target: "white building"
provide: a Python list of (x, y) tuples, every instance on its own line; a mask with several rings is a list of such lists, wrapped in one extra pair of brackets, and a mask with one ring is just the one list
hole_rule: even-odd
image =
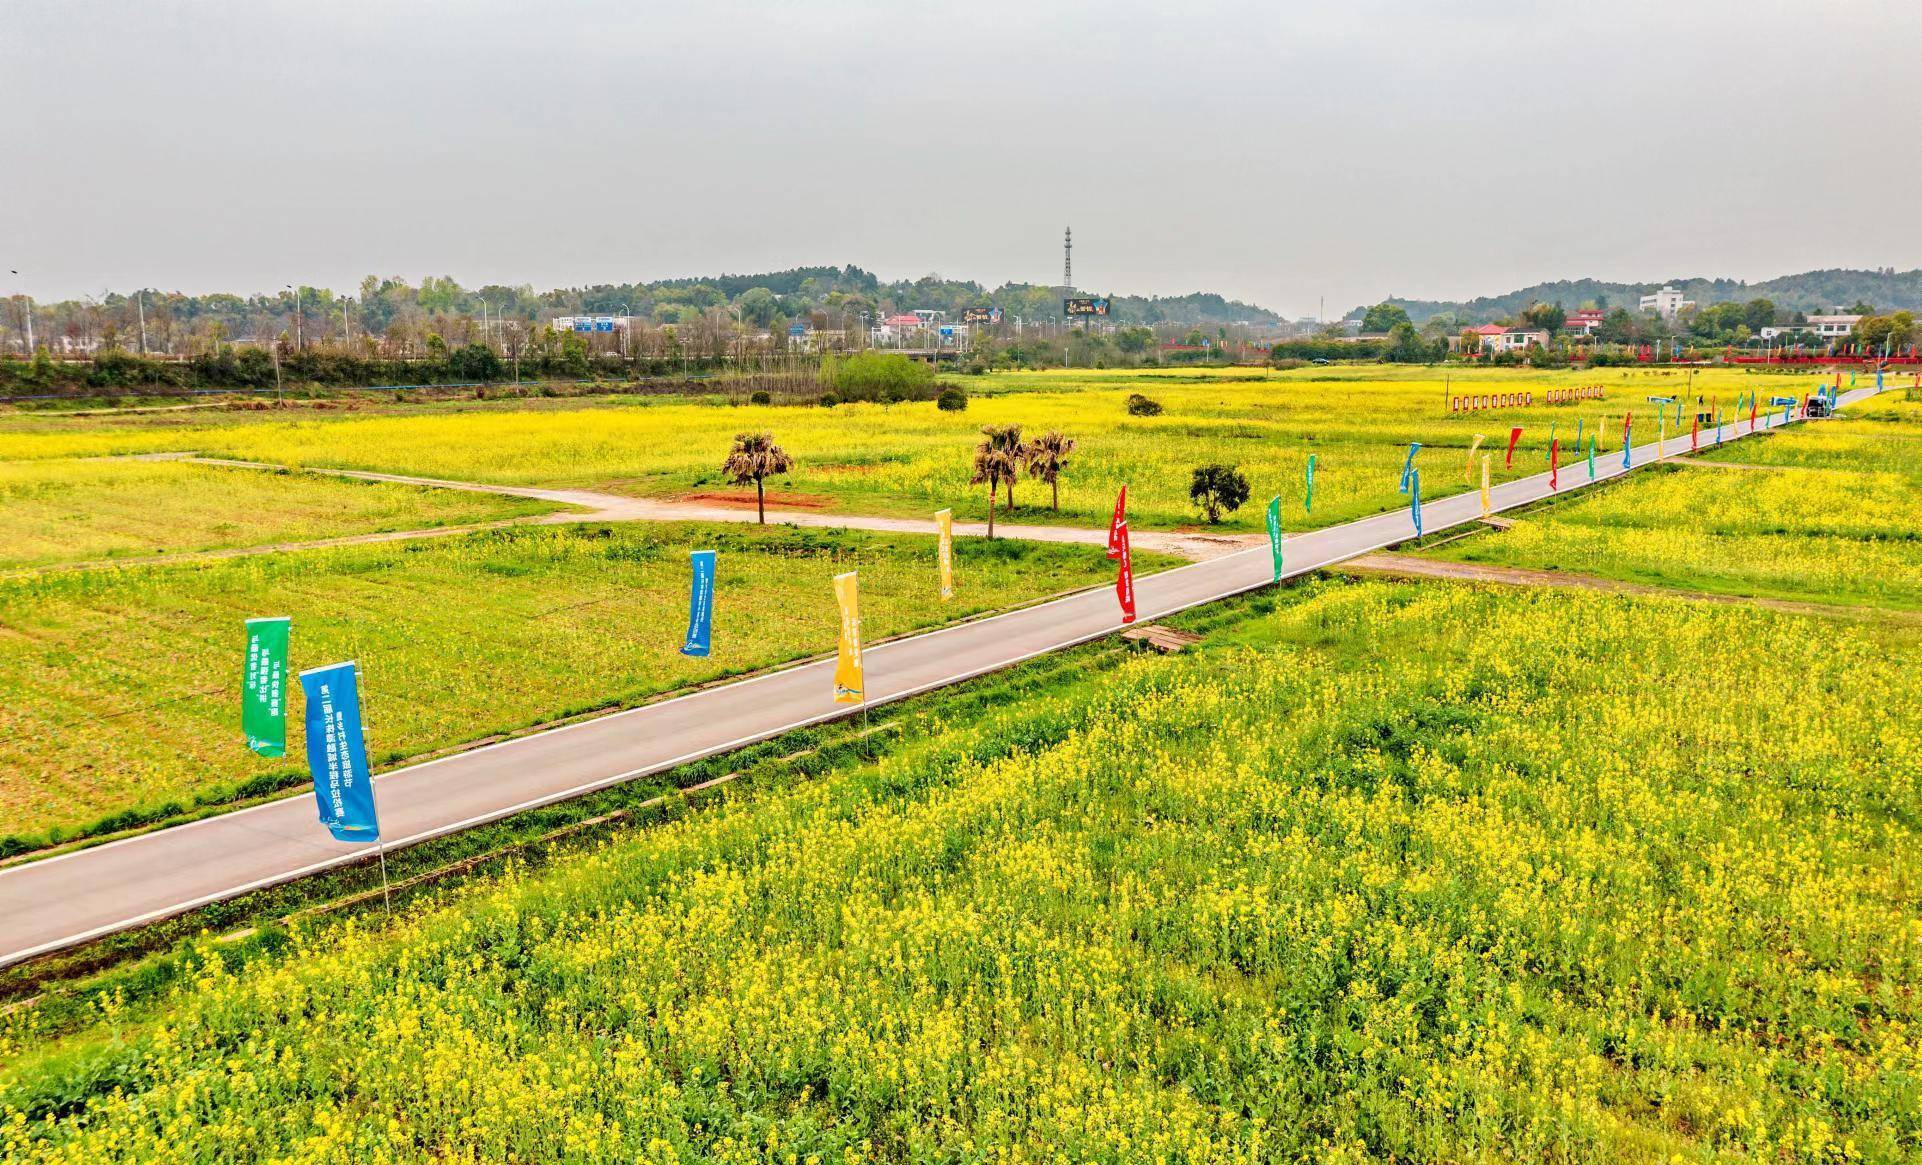
[(1496, 335), (1484, 335), (1483, 341), (1484, 349), (1497, 354), (1512, 351), (1521, 351), (1531, 347), (1547, 348), (1550, 338), (1547, 330), (1517, 327), (1505, 329)]
[(1806, 325), (1788, 325), (1763, 327), (1759, 334), (1765, 340), (1772, 340), (1781, 336), (1809, 332), (1824, 340), (1839, 340), (1849, 336), (1863, 317), (1859, 314), (1838, 313), (1808, 316)]
[(870, 343), (878, 347), (904, 347), (916, 333), (924, 330), (926, 326), (920, 314), (909, 312), (885, 317), (871, 330)]
[(1665, 284), (1658, 292), (1640, 297), (1640, 307), (1643, 312), (1653, 312), (1667, 319), (1672, 319), (1682, 311), (1695, 306), (1695, 302), (1686, 300), (1678, 289)]

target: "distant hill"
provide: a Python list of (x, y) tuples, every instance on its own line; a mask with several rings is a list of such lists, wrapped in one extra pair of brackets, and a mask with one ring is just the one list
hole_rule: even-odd
[(1388, 301), (1402, 306), (1418, 325), (1437, 315), (1452, 313), (1463, 323), (1484, 323), (1511, 317), (1535, 302), (1558, 303), (1571, 310), (1590, 303), (1636, 310), (1639, 298), (1667, 284), (1681, 289), (1687, 297), (1702, 304), (1767, 298), (1781, 309), (1813, 313), (1862, 302), (1884, 311), (1903, 309), (1922, 312), (1922, 269), (1899, 272), (1892, 270), (1826, 269), (1788, 275), (1754, 283), (1722, 278), (1672, 278), (1641, 283), (1620, 283), (1583, 279), (1540, 283), (1503, 294), (1462, 301), (1417, 300), (1394, 298)]
[[(1060, 293), (1058, 287), (1010, 282), (991, 290), (978, 282), (945, 279), (937, 275), (887, 282), (856, 266), (842, 267), (805, 267), (770, 273), (686, 278), (587, 289), (580, 295), (587, 310), (608, 310), (620, 304), (669, 304), (694, 300), (710, 290), (732, 302), (753, 289), (764, 288), (780, 299), (782, 308), (796, 312), (853, 299), (892, 310), (934, 309), (957, 312), (968, 307), (996, 306), (1012, 317), (1049, 318), (1060, 315)], [(1204, 291), (1172, 296), (1111, 295), (1111, 317), (1122, 323), (1194, 325), (1223, 325), (1239, 323), (1267, 326), (1279, 324), (1283, 318), (1264, 308)], [(1103, 295), (1101, 290), (1078, 289), (1076, 295)]]

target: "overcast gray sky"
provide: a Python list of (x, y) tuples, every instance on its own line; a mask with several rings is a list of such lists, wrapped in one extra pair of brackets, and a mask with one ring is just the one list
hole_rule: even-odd
[(1395, 294), (1431, 298), (1496, 293), (1549, 277), (1767, 276), (1819, 266), (1921, 266), (1922, 108), (1914, 62), (1922, 16), (1917, 0), (1455, 0), (1349, 0), (1325, 3), (768, 2), (424, 3), (407, 0), (0, 0), (0, 277), (43, 299), (134, 288), (265, 291), (293, 281), (346, 289), (368, 273), (557, 286), (849, 261), (891, 277), (1059, 280), (1061, 227), (1074, 225), (1077, 284), (1090, 290), (1137, 293), (1215, 290), (1301, 317)]

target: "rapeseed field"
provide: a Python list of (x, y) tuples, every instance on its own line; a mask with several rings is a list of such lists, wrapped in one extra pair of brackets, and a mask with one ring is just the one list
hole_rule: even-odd
[(0, 1156), (23, 1163), (145, 1161), (1548, 1161), (1902, 1161), (1922, 1139), (1918, 795), (1922, 795), (1922, 647), (1911, 634), (1682, 601), (1423, 585), (1313, 587), (1188, 656), (1144, 659), (916, 740), (876, 764), (753, 794), (381, 923), (297, 930), (284, 952), (238, 963), (206, 941), (192, 979), (160, 1000), (105, 1001), (82, 1031), (42, 1032), (30, 1007), (0, 1017)]

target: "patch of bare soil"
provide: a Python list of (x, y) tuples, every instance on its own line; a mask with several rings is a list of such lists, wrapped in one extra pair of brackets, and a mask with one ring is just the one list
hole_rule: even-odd
[[(764, 496), (767, 506), (789, 509), (824, 510), (831, 507), (833, 499), (823, 495), (770, 491)], [(756, 495), (751, 491), (737, 492), (697, 492), (682, 495), (676, 500), (742, 508), (753, 509), (757, 506)]]

